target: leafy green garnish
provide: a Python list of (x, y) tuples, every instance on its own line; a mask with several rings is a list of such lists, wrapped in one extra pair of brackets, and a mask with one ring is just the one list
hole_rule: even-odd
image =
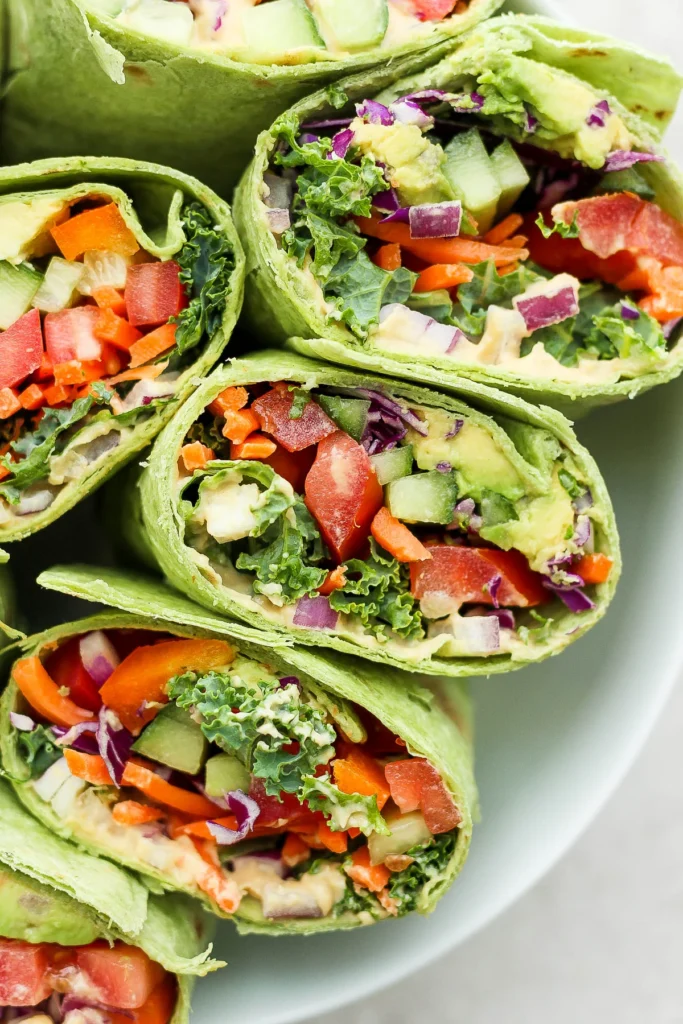
[(375, 895), (368, 890), (354, 885), (351, 880), (347, 878), (346, 886), (343, 897), (334, 905), (333, 912), (336, 917), (344, 913), (350, 913), (355, 915), (366, 913), (377, 919), (383, 916), (379, 903)]
[(266, 594), (271, 600), (279, 598), (285, 604), (293, 603), (303, 596), (313, 594), (322, 584), (328, 572), (319, 566), (326, 556), (321, 538), (314, 521), (303, 502), (297, 500), (287, 514), (283, 514), (264, 531), (260, 537), (250, 539), (248, 551), (240, 553), (235, 563), (238, 570), (256, 573), (252, 584), (255, 592)]
[(473, 280), (459, 287), (458, 292), (458, 302), (453, 309), (453, 322), (466, 333), (478, 336), (484, 332), (488, 307), (493, 304), (505, 308), (512, 308), (512, 299), (522, 293), (531, 285), (543, 279), (543, 276), (533, 264), (521, 264), (515, 272), (500, 276), (492, 260), (472, 266)]
[[(593, 329), (586, 340), (586, 349), (597, 353), (601, 358), (605, 358), (604, 352), (607, 345), (613, 354), (607, 358), (627, 358), (632, 354), (634, 347), (638, 354), (648, 353), (662, 355), (666, 353), (666, 342), (661, 325), (645, 311), (627, 303), (617, 303), (615, 307), (604, 310), (602, 314), (593, 318)], [(639, 313), (637, 320), (626, 319), (621, 315), (622, 304)]]
[(329, 818), (328, 825), (332, 831), (345, 831), (350, 828), (359, 828), (363, 834), (367, 836), (374, 832), (389, 836), (390, 831), (379, 811), (376, 797), (342, 792), (331, 780), (329, 774), (317, 777), (304, 777), (301, 798), (308, 801), (311, 810), (320, 810)]
[(410, 293), (417, 275), (402, 267), (390, 273), (376, 266), (363, 250), (352, 257), (342, 256), (328, 277), (324, 288), (325, 298), (335, 298), (340, 317), (356, 335), (364, 336), (371, 325), (379, 321), (381, 307), (391, 302), (404, 301)]
[(580, 229), (578, 223), (578, 209), (575, 213), (571, 223), (567, 224), (563, 221), (557, 220), (551, 225), (546, 224), (543, 213), (539, 213), (535, 223), (545, 239), (549, 239), (552, 235), (557, 234), (566, 239), (573, 238), (578, 238), (580, 235)]
[(413, 858), (413, 863), (403, 870), (392, 874), (388, 886), (390, 896), (396, 900), (399, 906), (399, 914), (402, 915), (417, 909), (418, 899), (432, 884), (439, 881), (445, 872), (455, 850), (457, 832), (451, 832), (438, 835), (427, 846), (418, 846), (409, 850), (407, 855)]
[(63, 756), (63, 750), (56, 745), (55, 737), (51, 729), (40, 724), (31, 731), (16, 731), (19, 754), (30, 770), (32, 778), (40, 777), (48, 768)]
[(242, 483), (245, 479), (257, 483), (261, 490), (259, 502), (250, 509), (257, 523), (250, 535), (258, 538), (289, 509), (293, 506), (295, 500), (291, 490), (274, 471), (271, 467), (256, 460), (219, 460), (215, 459), (210, 461), (205, 469), (187, 481), (186, 488), (200, 477), (197, 502), (193, 504), (187, 501), (182, 502), (181, 510), (191, 529), (193, 528), (192, 518), (200, 507), (202, 498), (207, 491), (218, 489), (228, 483)]
[(225, 236), (215, 230), (211, 216), (204, 206), (197, 201), (184, 206), (182, 217), (186, 239), (176, 259), (181, 268), (180, 279), (190, 297), (189, 305), (179, 313), (175, 320), (177, 326), (175, 341), (178, 353), (182, 353), (198, 344), (204, 335), (213, 336), (220, 327), (231, 277), (235, 267), (235, 258), (231, 244)]
[(294, 385), (289, 385), (289, 391), (293, 393), (293, 400), (288, 415), (288, 419), (297, 419), (301, 418), (305, 408), (311, 400), (311, 391)]
[(179, 706), (200, 716), (202, 731), (208, 740), (239, 759), (253, 775), (264, 780), (266, 794), (297, 793), (303, 788), (305, 777), (312, 776), (318, 766), (328, 763), (334, 755), (335, 729), (326, 723), (324, 713), (303, 699), (298, 686), (293, 683), (283, 685), (275, 680), (263, 680), (255, 687), (246, 685), (239, 676), (213, 672), (203, 675), (190, 672), (172, 678), (167, 685), (167, 693)]
[(567, 492), (572, 499), (578, 498), (584, 493), (585, 488), (581, 486), (574, 476), (564, 468), (560, 468), (558, 472), (558, 478), (562, 486)]
[(409, 587), (409, 573), (406, 567), (380, 549), (372, 540), (370, 557), (366, 560), (352, 559), (345, 563), (347, 579), (343, 587), (332, 592), (329, 599), (331, 607), (339, 612), (357, 615), (368, 631), (380, 638), (384, 636), (387, 625), (396, 633), (404, 638), (417, 639), (423, 638), (422, 616), (418, 604), (412, 596)]

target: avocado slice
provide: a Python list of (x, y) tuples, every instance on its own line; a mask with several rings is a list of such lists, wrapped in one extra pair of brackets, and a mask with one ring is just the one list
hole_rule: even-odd
[(289, 51), (316, 48), (325, 48), (325, 43), (318, 31), (315, 21), (304, 0), (272, 0), (272, 2), (248, 8), (242, 14), (242, 23), (245, 45), (253, 62), (271, 62)]
[(390, 482), (385, 491), (385, 499), (390, 512), (398, 519), (412, 523), (437, 523), (447, 525), (452, 522), (458, 491), (454, 472), (433, 471), (410, 475)]
[(250, 773), (238, 758), (228, 754), (220, 754), (207, 759), (205, 770), (205, 790), (208, 798), (218, 798), (229, 792), (236, 790), (248, 791), (250, 783)]
[(446, 158), (444, 174), (457, 196), (462, 202), (467, 211), (472, 214), (477, 221), (480, 234), (486, 233), (493, 224), (501, 194), (501, 189), (498, 178), (478, 129), (474, 128), (454, 136), (445, 148)]
[(340, 429), (346, 432), (356, 441), (360, 442), (366, 427), (370, 405), (370, 401), (336, 396), (319, 395), (317, 399), (319, 404)]
[(208, 742), (204, 736), (199, 725), (193, 721), (188, 712), (171, 703), (163, 708), (154, 719), (144, 730), (133, 746), (133, 750), (143, 756), (177, 770), (193, 775), (200, 772), (208, 753)]
[(387, 0), (363, 0), (363, 4), (358, 4), (357, 0), (310, 0), (310, 7), (321, 33), (333, 48), (353, 52), (369, 49), (380, 44), (384, 38), (388, 26), (389, 12)]

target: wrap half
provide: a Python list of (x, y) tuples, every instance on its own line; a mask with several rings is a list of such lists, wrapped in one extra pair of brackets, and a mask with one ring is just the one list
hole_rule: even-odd
[[(0, 845), (0, 1018), (11, 1022), (20, 1007), (22, 1019), (48, 1024), (77, 1024), (85, 1019), (100, 1024), (107, 1020), (188, 1024), (192, 974), (204, 974), (222, 964), (207, 959), (208, 951), (202, 952), (207, 922), (198, 906), (179, 894), (162, 898), (144, 893), (144, 887), (120, 869), (81, 852), (51, 834), (18, 803), (4, 781), (0, 785), (1, 838)], [(130, 879), (129, 895), (141, 890), (142, 924), (132, 933), (116, 926), (102, 910), (107, 884), (114, 877), (121, 896), (117, 876)], [(66, 891), (76, 890), (88, 902), (78, 903)]]
[(307, 94), (353, 72), (387, 67), (392, 74), (424, 66), (433, 48), (444, 45), (499, 9), (501, 0), (407, 0), (401, 5), (385, 0), (276, 0), (257, 5), (253, 0), (209, 0), (188, 5), (157, 0), (10, 0), (9, 78), (4, 105), (2, 141), (6, 160), (16, 161), (65, 153), (96, 153), (158, 160), (191, 172), (227, 196), (252, 155), (255, 138), (281, 112)]
[(508, 671), (557, 653), (588, 630), (606, 612), (620, 573), (619, 543), (612, 507), (601, 474), (563, 416), (464, 379), (460, 388), (472, 404), (440, 392), (311, 361), (295, 354), (275, 351), (255, 354), (217, 369), (158, 437), (134, 490), (126, 498), (124, 529), (139, 553), (142, 545), (174, 586), (206, 607), (259, 628), (265, 641), (327, 647), (409, 670), (456, 676)]
[(73, 158), (0, 169), (0, 519), (0, 542), (16, 541), (51, 523), (91, 492), (151, 440), (222, 353), (241, 308), (244, 259), (227, 205), (201, 183), (172, 169), (122, 159)]
[[(136, 869), (154, 888), (187, 891), (219, 916), (233, 917), (241, 930), (274, 934), (348, 928), (411, 912), (430, 912), (458, 874), (468, 852), (476, 803), (468, 700), (456, 686), (437, 696), (415, 679), (340, 656), (333, 662), (305, 649), (269, 649), (252, 642), (256, 631), (207, 612), (162, 585), (113, 571), (68, 568), (44, 573), (39, 582), (53, 589), (128, 609), (61, 626), (26, 641), (23, 657), (14, 663), (1, 709), (2, 756), (21, 802), (50, 828), (85, 849)], [(29, 763), (35, 749), (49, 753), (49, 767)], [(31, 732), (17, 729), (17, 711), (31, 719)], [(69, 679), (69, 698), (57, 685)]]
[(504, 16), (479, 27), (462, 45), (420, 73), (383, 88), (370, 76), (355, 76), (339, 84), (348, 101), (334, 112), (334, 126), (308, 130), (333, 116), (329, 99), (322, 91), (292, 108), (258, 139), (255, 158), (236, 191), (235, 214), (249, 258), (244, 312), (259, 335), (280, 343), (289, 336), (296, 350), (344, 364), (456, 389), (464, 376), (551, 404), (572, 415), (633, 395), (679, 375), (683, 362), (683, 181), (677, 167), (658, 149), (659, 135), (675, 107), (682, 81), (670, 65), (618, 43), (568, 29), (541, 18)]

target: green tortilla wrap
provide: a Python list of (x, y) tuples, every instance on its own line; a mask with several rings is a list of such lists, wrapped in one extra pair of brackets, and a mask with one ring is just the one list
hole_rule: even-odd
[[(2, 758), (21, 802), (52, 831), (97, 854), (138, 870), (155, 890), (182, 890), (202, 900), (216, 915), (233, 917), (240, 930), (279, 934), (349, 928), (412, 910), (429, 913), (458, 874), (467, 856), (477, 801), (473, 775), (469, 702), (458, 684), (448, 684), (445, 692), (426, 690), (420, 681), (340, 655), (333, 661), (301, 648), (267, 648), (253, 641), (261, 636), (248, 626), (227, 622), (161, 585), (116, 571), (66, 567), (41, 574), (41, 585), (120, 608), (31, 637), (24, 645), (25, 655), (43, 657), (46, 669), (59, 679), (53, 649), (75, 637), (89, 637), (77, 650), (114, 642), (122, 654), (141, 642), (130, 657), (162, 657), (166, 660), (137, 715), (122, 707), (114, 680), (125, 659), (99, 692), (107, 703), (106, 721), (141, 732), (129, 757), (152, 768), (155, 761), (173, 770), (172, 783), (183, 780), (185, 797), (201, 803), (191, 813), (200, 818), (205, 794), (223, 794), (223, 809), (215, 807), (218, 847), (198, 832), (194, 839), (176, 830), (187, 818), (162, 804), (156, 827), (119, 825), (108, 809), (118, 799), (160, 806), (124, 773), (120, 794), (111, 786), (92, 787), (67, 773), (59, 786), (65, 760), (58, 750), (47, 773), (34, 778), (26, 754), (46, 729), (32, 743), (11, 724), (10, 711), (33, 712), (22, 694), (26, 659), (16, 662), (1, 706)], [(437, 805), (422, 794), (403, 815), (391, 804), (379, 815), (389, 793), (377, 755), (405, 770), (422, 772), (439, 798)], [(378, 897), (350, 881), (357, 859), (367, 861), (369, 849), (378, 864), (393, 855), (393, 874), (383, 867)], [(362, 796), (340, 778), (340, 755), (346, 767), (359, 762), (374, 781)], [(253, 816), (240, 836), (219, 831), (237, 797)], [(212, 712), (194, 687), (211, 696)], [(228, 724), (239, 705), (237, 732)], [(160, 634), (166, 641), (150, 647), (150, 637)], [(158, 711), (169, 688), (172, 703)], [(261, 740), (246, 739), (255, 727)], [(193, 700), (193, 718), (183, 710)], [(362, 830), (349, 839), (345, 829)], [(300, 835), (316, 848), (312, 855)], [(291, 834), (283, 848), (283, 828)], [(291, 876), (282, 881), (285, 863)], [(300, 750), (290, 752), (294, 737)], [(304, 793), (310, 809), (301, 806)], [(205, 669), (213, 657), (214, 671)]]
[[(504, 672), (558, 653), (598, 621), (609, 605), (620, 573), (619, 543), (610, 500), (598, 469), (562, 415), (464, 379), (459, 390), (469, 400), (308, 360), (294, 354), (274, 351), (255, 354), (218, 368), (162, 432), (123, 507), (123, 528), (137, 552), (143, 548), (174, 586), (207, 608), (258, 627), (267, 643), (297, 643), (330, 648), (408, 670), (455, 676)], [(215, 410), (225, 389), (246, 386), (250, 395), (262, 393), (268, 382), (285, 382), (284, 426), (318, 431), (295, 443), (308, 444), (307, 451), (282, 452), (290, 443), (264, 408), (276, 399), (257, 398), (247, 414), (261, 424), (274, 461), (243, 460), (221, 433), (230, 426)], [(372, 516), (382, 504), (430, 546), (431, 555), (419, 550), (416, 559), (388, 554), (375, 531), (371, 549), (366, 548)], [(578, 560), (591, 552), (606, 556), (613, 568), (584, 601)], [(348, 579), (325, 600), (316, 594), (335, 565), (344, 565)], [(193, 471), (178, 468), (204, 444), (214, 458)], [(347, 479), (364, 478), (355, 513), (344, 492)], [(362, 524), (339, 542), (335, 517), (338, 507), (345, 522)], [(338, 473), (327, 459), (337, 458), (336, 429), (344, 446)], [(494, 610), (509, 608), (499, 631)], [(481, 541), (500, 550), (482, 555)], [(508, 586), (519, 571), (520, 591)], [(579, 584), (577, 600), (564, 590)], [(315, 399), (306, 410), (311, 388)]]
[[(683, 364), (679, 318), (683, 310), (683, 178), (657, 146), (677, 101), (682, 81), (670, 65), (621, 44), (533, 17), (505, 16), (485, 23), (447, 56), (437, 55), (428, 69), (387, 86), (371, 76), (354, 75), (339, 84), (348, 102), (334, 112), (324, 91), (301, 101), (259, 137), (254, 159), (235, 193), (235, 216), (247, 253), (245, 316), (258, 336), (328, 360), (457, 390), (463, 377), (503, 388), (577, 416), (595, 406), (629, 397), (678, 375)], [(318, 140), (299, 133), (300, 124), (354, 116), (354, 103), (360, 112), (347, 127), (323, 130)], [(332, 133), (337, 160), (326, 159)], [(466, 246), (478, 235), (486, 245)], [(382, 107), (358, 105), (371, 98)]]
[[(223, 965), (210, 959), (204, 946), (209, 922), (195, 904), (180, 895), (160, 897), (147, 894), (144, 886), (122, 870), (105, 861), (91, 857), (54, 836), (16, 801), (6, 782), (0, 785), (0, 809), (2, 813), (2, 834), (0, 838), (0, 940), (9, 939), (37, 946), (88, 947), (100, 940), (137, 946), (153, 961), (175, 977), (175, 991), (172, 998), (171, 1024), (185, 1024), (189, 1020), (190, 998), (194, 975), (202, 975)], [(14, 984), (26, 982), (19, 961), (13, 961), (15, 967)], [(141, 912), (136, 920), (132, 915), (135, 907)], [(32, 998), (28, 993), (23, 1003), (30, 1005)], [(7, 946), (2, 952), (11, 953), (13, 947)], [(128, 927), (121, 927), (122, 914)], [(57, 1008), (47, 1007), (48, 1016)]]
[[(164, 162), (192, 173), (227, 196), (249, 160), (257, 134), (298, 99), (352, 72), (387, 66), (394, 75), (424, 66), (433, 47), (441, 47), (496, 11), (502, 0), (469, 0), (466, 12), (446, 19), (443, 31), (432, 29), (436, 22), (423, 23), (419, 38), (387, 48), (375, 47), (337, 59), (324, 47), (292, 49), (279, 65), (264, 55), (252, 57), (245, 50), (230, 57), (226, 48), (195, 45), (184, 37), (158, 38), (180, 10), (192, 21), (190, 8), (146, 0), (127, 5), (126, 14), (116, 18), (124, 5), (116, 0), (10, 0), (10, 39), (9, 74), (3, 112), (2, 141), (5, 160), (15, 161), (66, 153), (122, 155)], [(280, 29), (272, 3), (264, 16), (280, 47), (295, 47), (291, 34), (296, 12), (305, 12), (304, 0), (279, 0), (276, 12), (294, 8)], [(387, 0), (367, 0), (343, 21), (345, 29), (357, 19), (371, 17), (373, 7), (388, 10)], [(268, 24), (257, 30), (254, 45), (266, 45)], [(231, 3), (236, 18), (247, 3)], [(391, 18), (399, 17), (392, 4)], [(147, 10), (150, 19), (140, 20)]]
[(73, 158), (10, 167), (0, 171), (0, 310), (3, 352), (2, 393), (10, 408), (3, 411), (0, 498), (0, 543), (19, 540), (56, 520), (146, 446), (219, 357), (229, 339), (242, 304), (243, 254), (226, 204), (199, 182), (175, 170), (124, 159)]

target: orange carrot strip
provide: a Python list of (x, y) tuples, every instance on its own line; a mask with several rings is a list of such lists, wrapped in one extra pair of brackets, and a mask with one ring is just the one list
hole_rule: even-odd
[(472, 280), (473, 272), (469, 267), (462, 264), (435, 264), (422, 271), (419, 275), (413, 290), (417, 293), (427, 292), (439, 289), (449, 289)]
[(495, 246), (500, 245), (512, 236), (524, 222), (524, 218), (520, 215), (512, 212), (492, 228), (483, 237), (483, 241), (488, 244)]
[(571, 571), (580, 575), (587, 584), (598, 584), (606, 582), (610, 575), (613, 565), (613, 560), (601, 553), (584, 555), (573, 567)]
[(230, 455), (231, 459), (257, 459), (261, 460), (266, 458), (273, 454), (276, 450), (277, 446), (273, 441), (264, 435), (259, 433), (253, 433), (242, 443), (231, 443)]
[(50, 232), (65, 259), (72, 261), (88, 250), (105, 250), (128, 256), (135, 254), (140, 247), (135, 237), (127, 225), (118, 207), (113, 201), (104, 205), (87, 210), (53, 227)]
[(117, 823), (124, 825), (134, 825), (143, 824), (162, 819), (165, 815), (163, 810), (132, 800), (125, 800), (115, 804), (112, 809), (112, 816)]
[(60, 692), (60, 689), (47, 672), (37, 656), (17, 660), (12, 670), (12, 676), (17, 686), (32, 708), (42, 717), (54, 724), (69, 728), (80, 723), (94, 719), (94, 714), (77, 706), (74, 702)]
[(394, 271), (401, 267), (401, 252), (400, 245), (396, 243), (389, 243), (380, 247), (375, 254), (372, 261), (379, 267), (389, 272)]
[(106, 380), (107, 384), (113, 385), (127, 381), (146, 379), (154, 379), (160, 375), (166, 368), (169, 363), (161, 363), (148, 366), (142, 366), (138, 368), (124, 371), (111, 378)]
[(385, 241), (396, 242), (430, 264), (478, 263), (493, 260), (496, 265), (508, 263), (515, 259), (526, 259), (529, 254), (527, 250), (492, 246), (480, 241), (463, 236), (445, 239), (413, 239), (410, 234), (409, 225), (394, 223), (385, 224), (375, 219), (358, 217), (356, 222), (362, 233)]
[(213, 450), (199, 441), (196, 441), (182, 446), (180, 454), (185, 468), (188, 472), (192, 472), (196, 469), (201, 469), (205, 467), (208, 461), (215, 459), (215, 454)]
[(104, 761), (100, 755), (89, 754), (66, 747), (64, 754), (67, 764), (72, 775), (96, 786), (110, 786), (114, 784)]
[(371, 533), (377, 543), (391, 554), (400, 562), (411, 562), (420, 561), (431, 558), (430, 552), (408, 528), (408, 527), (391, 514), (386, 507), (382, 507), (375, 516), (371, 524)]
[(291, 832), (288, 833), (281, 851), (281, 857), (286, 866), (292, 868), (309, 859), (310, 855), (310, 847), (298, 836)]
[(348, 847), (348, 836), (346, 832), (340, 831), (335, 832), (330, 829), (329, 825), (325, 822), (320, 822), (317, 831), (317, 837), (326, 849), (338, 854), (345, 853)]
[(346, 584), (346, 568), (343, 564), (328, 572), (325, 582), (318, 588), (318, 593), (325, 596), (330, 594), (335, 590), (340, 589)]
[(216, 840), (209, 828), (209, 821), (233, 830), (237, 830), (237, 818), (233, 815), (220, 817), (215, 816), (207, 820), (202, 820), (190, 822), (182, 825), (176, 826), (174, 837), (178, 835), (187, 835), (206, 840), (216, 843)]
[(59, 386), (79, 385), (101, 379), (104, 371), (102, 360), (83, 361), (73, 360), (67, 362), (56, 364), (54, 368), (55, 383)]
[(203, 819), (211, 819), (219, 809), (210, 800), (198, 793), (192, 793), (166, 781), (145, 765), (136, 761), (127, 761), (122, 778), (122, 785), (136, 788), (150, 799), (163, 805)]
[(171, 348), (175, 345), (176, 323), (167, 323), (155, 329), (130, 346), (130, 366), (134, 368), (147, 362)]
[(344, 868), (345, 872), (356, 884), (373, 892), (379, 892), (385, 888), (391, 876), (391, 872), (383, 865), (371, 865), (368, 846), (360, 846), (351, 856), (352, 863)]

